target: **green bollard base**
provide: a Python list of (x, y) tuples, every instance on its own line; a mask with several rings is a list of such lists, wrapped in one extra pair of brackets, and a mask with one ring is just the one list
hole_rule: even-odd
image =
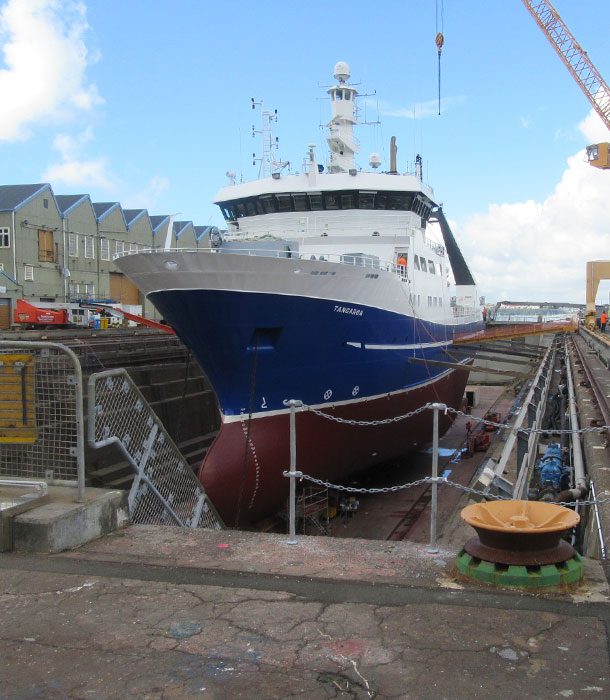
[(456, 560), (457, 570), (465, 577), (493, 585), (506, 587), (539, 588), (555, 587), (575, 584), (583, 578), (584, 570), (584, 565), (582, 556), (578, 554), (566, 561), (558, 564), (539, 566), (526, 566), (497, 564), (472, 557), (462, 549), (458, 554)]

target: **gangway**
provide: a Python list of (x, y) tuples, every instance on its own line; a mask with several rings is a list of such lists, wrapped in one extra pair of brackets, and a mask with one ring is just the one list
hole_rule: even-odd
[(578, 325), (576, 321), (569, 319), (561, 321), (542, 322), (500, 325), (489, 326), (482, 330), (471, 332), (460, 332), (454, 333), (453, 340), (453, 345), (463, 345), (473, 343), (489, 342), (499, 340), (547, 334), (554, 334), (574, 331), (578, 329)]

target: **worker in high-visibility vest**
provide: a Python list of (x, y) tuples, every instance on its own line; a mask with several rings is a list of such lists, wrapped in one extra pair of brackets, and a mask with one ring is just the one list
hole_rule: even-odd
[(401, 254), (397, 261), (397, 265), (398, 271), (401, 275), (406, 276), (406, 272), (407, 262), (406, 258)]
[(607, 317), (606, 311), (603, 311), (600, 320), (600, 329), (602, 333), (606, 332), (606, 326), (608, 319), (608, 315)]

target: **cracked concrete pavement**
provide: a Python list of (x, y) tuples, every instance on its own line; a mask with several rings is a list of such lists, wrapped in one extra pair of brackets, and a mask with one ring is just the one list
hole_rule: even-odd
[(189, 531), (167, 528), (132, 527), (71, 552), (53, 556), (0, 554), (0, 696), (1, 700), (119, 698), (226, 700), (236, 698), (325, 700), (331, 698), (406, 700), (439, 699), (605, 698), (610, 696), (608, 637), (610, 622), (607, 583), (595, 565), (589, 565), (587, 582), (576, 591), (532, 595), (466, 584), (453, 578), (453, 552), (447, 551), (433, 558), (415, 544), (299, 537), (296, 545), (287, 545), (285, 537), (236, 532)]

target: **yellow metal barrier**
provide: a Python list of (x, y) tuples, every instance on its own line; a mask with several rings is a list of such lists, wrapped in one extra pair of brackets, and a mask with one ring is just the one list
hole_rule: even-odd
[(26, 444), (36, 442), (37, 438), (35, 400), (35, 369), (34, 356), (25, 354), (0, 355), (0, 443)]

